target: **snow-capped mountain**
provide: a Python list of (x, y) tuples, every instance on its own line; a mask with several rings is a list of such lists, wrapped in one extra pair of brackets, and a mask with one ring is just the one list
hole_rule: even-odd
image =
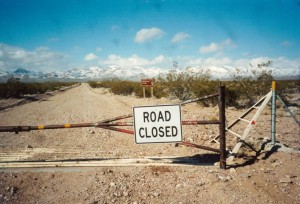
[[(167, 74), (170, 70), (163, 69), (154, 67), (150, 68), (136, 67), (129, 67), (109, 66), (104, 68), (96, 66), (92, 66), (88, 68), (75, 68), (70, 70), (64, 71), (58, 71), (46, 73), (40, 72), (36, 72), (25, 69), (20, 68), (10, 73), (6, 71), (0, 70), (0, 81), (6, 81), (10, 77), (14, 77), (22, 79), (24, 81), (29, 81), (36, 80), (34, 81), (53, 80), (80, 80), (84, 81), (96, 79), (109, 79), (116, 78), (130, 80), (135, 80), (137, 81), (143, 78), (151, 78), (156, 77), (161, 74)], [(194, 67), (190, 67), (183, 69), (172, 70), (178, 72), (185, 72), (191, 74), (199, 74), (208, 73), (212, 79), (228, 79), (233, 78), (234, 75), (246, 76), (251, 74), (251, 70), (244, 68), (236, 68), (228, 66), (213, 66), (206, 68), (196, 66)], [(267, 68), (272, 71), (272, 75), (276, 78), (299, 79), (300, 77), (300, 70), (290, 69), (282, 69), (271, 67)]]
[(107, 68), (103, 68), (95, 66), (84, 69), (80, 69), (76, 68), (67, 71), (62, 74), (63, 78), (78, 79), (104, 79), (117, 78), (126, 79), (139, 80), (140, 78), (151, 77), (155, 77), (159, 75), (161, 73), (166, 73), (167, 71), (162, 69), (156, 68), (147, 68), (147, 69), (140, 67), (136, 67), (124, 68), (116, 66), (108, 66)]
[[(262, 72), (262, 68), (256, 67), (244, 68), (246, 67), (239, 67), (239, 68), (228, 66), (211, 66), (206, 68), (202, 68), (202, 67), (197, 66), (195, 67), (190, 67), (183, 70), (194, 74), (200, 73), (204, 73), (206, 72), (210, 74), (211, 79), (218, 79), (222, 80), (227, 79), (233, 79), (235, 75), (236, 76), (253, 76), (252, 70), (255, 70), (259, 74), (261, 70)], [(275, 79), (300, 79), (300, 69), (288, 68), (282, 68), (268, 67), (267, 71), (271, 71), (272, 75)]]
[(14, 76), (14, 77), (23, 79), (24, 78), (41, 78), (45, 75), (41, 72), (35, 72), (20, 68), (16, 70), (11, 74)]
[(8, 78), (13, 76), (14, 77), (19, 78), (26, 81), (33, 80), (58, 80), (71, 79), (69, 80), (76, 79), (81, 80), (104, 79), (108, 79), (117, 78), (131, 80), (139, 80), (142, 78), (158, 77), (157, 76), (162, 73), (167, 73), (167, 70), (162, 69), (153, 67), (154, 68), (150, 68), (134, 67), (126, 68), (115, 66), (109, 66), (105, 68), (100, 67), (96, 66), (92, 66), (92, 67), (80, 69), (81, 68), (75, 68), (64, 72), (60, 71), (50, 72), (48, 73), (36, 72), (24, 69), (18, 69), (11, 73), (6, 72), (0, 70), (0, 81), (4, 81)]
[(20, 68), (16, 70), (12, 73), (15, 74), (22, 74), (20, 75), (25, 74), (30, 74), (31, 72), (25, 69)]

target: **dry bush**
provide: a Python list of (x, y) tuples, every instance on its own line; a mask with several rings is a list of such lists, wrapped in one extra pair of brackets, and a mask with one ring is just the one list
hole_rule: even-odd
[[(237, 108), (247, 108), (251, 106), (270, 91), (271, 85), (273, 79), (272, 72), (267, 68), (273, 63), (269, 60), (268, 62), (260, 64), (247, 70), (248, 74), (242, 73), (237, 69), (236, 73), (232, 76), (233, 80), (221, 82), (218, 80), (210, 80), (210, 73), (206, 71), (194, 73), (188, 67), (183, 71), (172, 70), (168, 73), (160, 76), (155, 80), (154, 91), (154, 96), (158, 98), (165, 97), (175, 97), (181, 100), (186, 100), (213, 94), (218, 92), (218, 88), (221, 83), (226, 86), (226, 106), (233, 106)], [(126, 95), (134, 94), (138, 97), (143, 97), (143, 91), (140, 82), (136, 82), (115, 79), (99, 82), (101, 83), (90, 83), (91, 86), (110, 88), (110, 91), (115, 94)], [(300, 87), (300, 81), (280, 81), (278, 86), (277, 93), (281, 95), (283, 100), (291, 88)], [(218, 102), (218, 98), (216, 97), (209, 100), (201, 100), (199, 103), (205, 106), (213, 105), (214, 107)], [(150, 98), (150, 88), (145, 88), (146, 96)]]
[(5, 84), (1, 84), (0, 89), (0, 97), (3, 98), (19, 98), (23, 96), (21, 95), (28, 94), (41, 94), (46, 92), (47, 91), (52, 91), (60, 89), (61, 87), (70, 86), (76, 83), (77, 82), (47, 82), (39, 83), (35, 82), (31, 83), (27, 83), (21, 82), (19, 78), (15, 78), (13, 77), (9, 79), (8, 79), (6, 83)]

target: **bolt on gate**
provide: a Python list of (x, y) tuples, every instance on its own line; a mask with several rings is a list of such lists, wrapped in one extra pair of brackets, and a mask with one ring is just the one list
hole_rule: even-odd
[[(191, 103), (218, 97), (219, 120), (189, 120), (181, 121), (181, 125), (205, 125), (210, 124), (215, 125), (219, 125), (219, 149), (183, 141), (176, 144), (178, 145), (182, 145), (206, 150), (218, 153), (220, 154), (220, 169), (226, 169), (226, 149), (225, 120), (226, 122), (225, 113), (225, 86), (219, 86), (219, 92), (214, 94), (192, 99), (182, 102), (176, 105), (184, 106)], [(57, 129), (70, 128), (79, 128), (90, 127), (101, 128), (133, 135), (135, 130), (129, 129), (124, 129), (125, 126), (130, 127), (134, 126), (134, 122), (117, 122), (121, 120), (133, 117), (133, 114), (129, 114), (99, 121), (95, 123), (81, 123), (73, 124), (51, 125), (23, 126), (0, 126), (0, 132), (15, 132), (17, 135), (19, 132), (23, 132), (35, 130)]]

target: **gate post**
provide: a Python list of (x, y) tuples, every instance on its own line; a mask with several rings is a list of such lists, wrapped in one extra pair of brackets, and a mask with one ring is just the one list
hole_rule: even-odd
[(276, 81), (272, 81), (272, 103), (271, 120), (271, 139), (273, 146), (276, 142)]
[(225, 122), (226, 118), (225, 113), (225, 86), (223, 85), (219, 87), (219, 124), (220, 142), (220, 168), (222, 169), (226, 169), (226, 145), (225, 126)]

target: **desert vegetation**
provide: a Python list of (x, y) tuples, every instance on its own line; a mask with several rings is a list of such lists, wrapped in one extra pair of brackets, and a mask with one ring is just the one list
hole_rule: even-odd
[(48, 82), (44, 82), (40, 83), (36, 82), (28, 83), (21, 82), (19, 78), (15, 78), (13, 77), (9, 79), (8, 79), (6, 83), (4, 83), (0, 84), (0, 98), (19, 98), (23, 95), (28, 94), (42, 94), (46, 92), (47, 91), (52, 91), (57, 90), (63, 87), (68, 86), (75, 84), (75, 82), (53, 82), (55, 81)]
[[(272, 82), (274, 79), (271, 72), (268, 68), (272, 62), (268, 60), (268, 62), (260, 64), (254, 68), (249, 69), (247, 75), (243, 74), (237, 69), (235, 75), (231, 76), (232, 80), (228, 81), (212, 80), (209, 72), (195, 73), (188, 71), (188, 68), (183, 71), (179, 72), (172, 70), (168, 73), (160, 76), (155, 79), (154, 96), (157, 98), (165, 97), (176, 98), (184, 100), (207, 95), (218, 92), (218, 86), (222, 84), (226, 86), (227, 97), (226, 102), (228, 106), (233, 106), (239, 108), (245, 108), (251, 106), (260, 98), (265, 95), (270, 91)], [(138, 97), (143, 97), (142, 88), (139, 82), (116, 79), (106, 80), (97, 82), (95, 81), (89, 81), (89, 85), (94, 88), (108, 88), (112, 93), (120, 95), (134, 95)], [(299, 91), (300, 81), (296, 80), (277, 80), (277, 92), (285, 101), (287, 98), (287, 94), (291, 92), (292, 90)], [(201, 104), (205, 106), (213, 105), (217, 105), (217, 99), (210, 101), (201, 101)], [(150, 89), (146, 87), (146, 96), (150, 97)]]

